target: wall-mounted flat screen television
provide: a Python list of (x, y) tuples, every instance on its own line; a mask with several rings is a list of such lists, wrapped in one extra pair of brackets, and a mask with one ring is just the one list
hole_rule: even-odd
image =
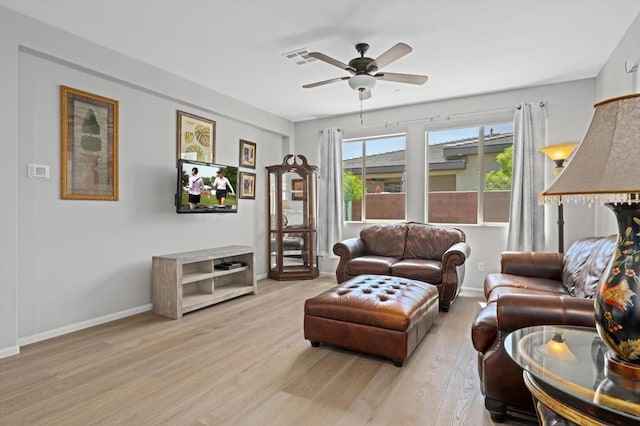
[(181, 159), (178, 161), (177, 176), (176, 207), (177, 213), (237, 213), (237, 196), (236, 192), (238, 183), (238, 167)]

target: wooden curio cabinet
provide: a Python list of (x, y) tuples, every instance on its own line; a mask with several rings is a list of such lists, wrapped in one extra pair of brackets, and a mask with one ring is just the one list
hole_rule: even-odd
[(317, 196), (317, 167), (309, 165), (305, 156), (289, 154), (285, 156), (282, 164), (267, 167), (269, 194), (268, 198), (269, 224), (269, 236), (268, 240), (269, 260), (268, 278), (278, 280), (295, 280), (316, 278), (319, 274), (317, 252), (317, 232), (316, 228)]

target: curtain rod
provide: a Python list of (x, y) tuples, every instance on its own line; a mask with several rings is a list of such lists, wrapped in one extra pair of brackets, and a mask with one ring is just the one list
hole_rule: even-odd
[[(444, 120), (449, 120), (453, 118), (457, 118), (470, 115), (503, 112), (522, 108), (522, 103), (513, 107), (506, 107), (487, 110), (481, 110), (450, 114), (446, 116), (437, 115), (415, 119), (399, 121), (390, 121), (383, 124), (375, 124), (362, 126), (356, 126), (338, 129), (343, 131), (348, 130), (362, 129), (384, 127), (386, 128), (429, 121), (430, 122)], [(540, 100), (539, 107), (546, 107), (546, 102)]]

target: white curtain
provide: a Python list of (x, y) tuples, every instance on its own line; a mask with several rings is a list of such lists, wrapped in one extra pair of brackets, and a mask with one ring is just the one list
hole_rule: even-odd
[(319, 140), (318, 191), (318, 256), (323, 257), (333, 256), (332, 249), (334, 244), (342, 240), (342, 225), (343, 221), (342, 202), (342, 137), (340, 129), (330, 128), (321, 130)]
[(507, 250), (522, 251), (544, 251), (544, 207), (537, 204), (538, 194), (544, 190), (544, 155), (537, 149), (545, 145), (546, 133), (546, 115), (544, 103), (523, 103), (516, 108), (514, 120), (513, 165), (511, 206), (507, 242)]

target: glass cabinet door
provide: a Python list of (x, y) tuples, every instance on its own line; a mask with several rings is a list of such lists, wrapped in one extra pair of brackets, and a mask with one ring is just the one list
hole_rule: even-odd
[(316, 167), (308, 165), (305, 157), (301, 155), (296, 156), (302, 161), (297, 163), (295, 156), (287, 155), (282, 165), (267, 166), (269, 187), (269, 277), (275, 279), (310, 279), (318, 276), (318, 268), (316, 243), (316, 189)]

